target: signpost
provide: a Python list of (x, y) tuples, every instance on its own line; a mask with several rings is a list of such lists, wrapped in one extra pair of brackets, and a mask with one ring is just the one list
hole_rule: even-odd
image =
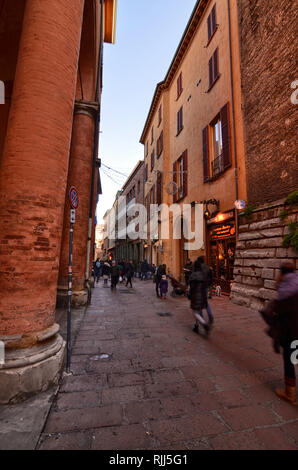
[(73, 229), (75, 221), (76, 215), (76, 210), (78, 207), (79, 202), (78, 193), (75, 187), (72, 186), (69, 191), (69, 199), (71, 208), (70, 211), (70, 226), (69, 249), (69, 258), (68, 281), (68, 298), (67, 321), (67, 354), (66, 369), (67, 373), (70, 373), (71, 343), (71, 308), (72, 286), (72, 255), (73, 233)]

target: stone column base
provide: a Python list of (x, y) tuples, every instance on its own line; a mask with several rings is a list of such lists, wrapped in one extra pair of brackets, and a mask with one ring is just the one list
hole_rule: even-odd
[[(6, 348), (5, 353), (5, 360), (4, 364), (0, 365), (0, 404), (8, 404), (17, 403), (37, 393), (44, 391), (53, 385), (57, 385), (59, 380), (64, 360), (65, 342), (61, 336), (57, 332), (54, 336), (47, 338), (39, 344), (37, 341), (34, 346), (22, 349), (14, 349)], [(6, 345), (9, 346), (9, 340), (6, 340)]]
[[(72, 293), (71, 306), (74, 308), (79, 308), (88, 304), (88, 293), (87, 289), (83, 289), (85, 290), (77, 291), (73, 291)], [(66, 308), (68, 304), (68, 300), (67, 289), (58, 287), (57, 294), (57, 300), (56, 304), (57, 308)]]

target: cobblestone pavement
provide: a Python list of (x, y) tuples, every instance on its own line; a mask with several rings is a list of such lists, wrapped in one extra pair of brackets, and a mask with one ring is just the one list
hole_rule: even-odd
[(94, 290), (92, 302), (82, 322), (72, 354), (72, 376), (65, 376), (48, 418), (38, 446), (39, 449), (87, 449), (108, 450), (161, 449), (165, 450), (196, 449), (298, 449), (298, 409), (278, 399), (274, 393), (274, 388), (283, 384), (282, 357), (273, 353), (269, 338), (264, 333), (265, 325), (257, 312), (232, 304), (226, 297), (211, 299), (211, 306), (215, 315), (215, 321), (209, 340), (193, 332), (193, 317), (187, 299), (170, 297), (165, 301), (155, 298), (153, 282), (136, 280), (132, 290), (119, 285), (116, 293), (104, 287), (101, 281)]

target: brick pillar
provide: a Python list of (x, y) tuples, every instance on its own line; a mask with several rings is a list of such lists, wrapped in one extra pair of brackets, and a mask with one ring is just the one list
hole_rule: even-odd
[(11, 107), (0, 172), (0, 340), (5, 342), (6, 360), (0, 371), (0, 404), (45, 388), (57, 380), (63, 351), (63, 340), (57, 333), (60, 328), (55, 323), (55, 306), (62, 225), (75, 92), (84, 0), (53, 0), (49, 1), (27, 0), (26, 5)]
[(90, 194), (94, 140), (94, 120), (96, 113), (96, 106), (89, 105), (77, 102), (75, 107), (75, 111), (71, 147), (66, 200), (64, 214), (64, 222), (60, 261), (57, 304), (59, 306), (67, 305), (68, 275), (69, 253), (70, 205), (68, 195), (70, 187), (73, 186), (77, 189), (79, 197), (79, 206), (76, 212), (76, 221), (74, 226), (73, 245), (73, 263), (72, 294), (72, 304), (75, 308), (87, 304), (87, 290), (85, 290), (87, 254), (88, 228), (90, 200)]

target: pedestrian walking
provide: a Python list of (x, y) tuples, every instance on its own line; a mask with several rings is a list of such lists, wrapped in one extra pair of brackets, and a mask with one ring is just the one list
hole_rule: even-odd
[(105, 260), (102, 271), (103, 275), (104, 283), (104, 287), (107, 287), (108, 283), (108, 280), (111, 272), (111, 268), (110, 264), (106, 261)]
[(117, 265), (115, 261), (112, 262), (111, 273), (111, 289), (113, 290), (117, 285), (119, 281), (120, 274), (119, 265)]
[(101, 264), (99, 258), (97, 258), (95, 262), (94, 269), (96, 281), (98, 283), (100, 278), (101, 272)]
[(296, 394), (296, 380), (295, 367), (291, 358), (293, 353), (297, 348), (298, 332), (298, 275), (295, 271), (294, 265), (289, 262), (281, 264), (279, 277), (277, 281), (277, 298), (269, 307), (273, 314), (269, 323), (271, 327), (268, 333), (274, 340), (274, 348), (275, 352), (279, 352), (279, 346), (283, 349), (284, 377), (285, 389), (276, 389), (276, 394), (280, 397), (293, 405), (297, 405)]
[(132, 279), (134, 272), (134, 268), (133, 263), (130, 259), (129, 263), (126, 264), (125, 269), (126, 282), (126, 286), (127, 288), (129, 283), (131, 288), (132, 288)]
[(189, 259), (188, 259), (186, 264), (184, 268), (184, 270), (185, 282), (188, 287), (189, 284), (189, 279), (193, 270), (193, 264), (191, 260)]
[(206, 285), (207, 306), (207, 308), (206, 308), (209, 320), (209, 324), (212, 325), (214, 321), (214, 317), (211, 310), (208, 300), (210, 289), (212, 289), (213, 277), (213, 272), (211, 268), (206, 264), (204, 262), (204, 258), (205, 257), (202, 256), (198, 257), (198, 262), (201, 264), (202, 268), (202, 272), (203, 272)]
[(147, 260), (144, 260), (141, 265), (141, 280), (145, 280), (147, 276), (148, 268), (148, 264)]
[(160, 284), (163, 275), (166, 275), (166, 265), (164, 264), (158, 267), (154, 276), (154, 281), (156, 285), (156, 293), (157, 297), (161, 297), (160, 290)]
[(206, 321), (203, 316), (203, 309), (207, 309), (208, 304), (207, 299), (206, 278), (202, 269), (202, 264), (198, 259), (194, 264), (194, 270), (190, 277), (189, 281), (190, 285), (189, 294), (189, 298), (191, 301), (191, 308), (194, 312), (195, 320), (195, 324), (193, 330), (197, 333), (199, 333), (199, 326), (202, 325), (205, 331), (206, 335), (208, 335), (210, 329), (210, 325)]
[(161, 296), (163, 300), (166, 300), (166, 296), (168, 291), (168, 283), (166, 275), (162, 275), (162, 276), (159, 287), (160, 289)]

